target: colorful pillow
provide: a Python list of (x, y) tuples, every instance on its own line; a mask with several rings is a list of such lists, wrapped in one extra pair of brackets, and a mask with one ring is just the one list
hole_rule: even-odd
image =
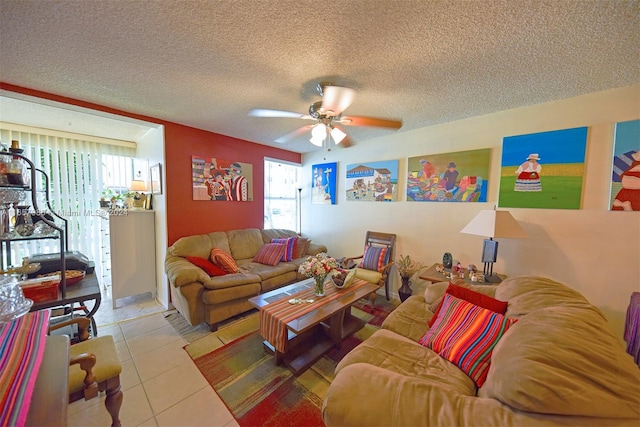
[(282, 261), (287, 262), (294, 260), (294, 255), (297, 251), (297, 247), (298, 239), (297, 237), (291, 237), (289, 238), (275, 238), (271, 239), (271, 243), (285, 244), (285, 253), (282, 258)]
[(441, 309), (433, 326), (418, 342), (424, 346), (430, 348), (444, 358), (457, 366), (464, 372), (480, 387), (486, 380), (490, 365), (492, 351), (504, 333), (515, 323), (517, 319), (507, 319), (503, 315), (481, 307), (446, 293)]
[(274, 266), (278, 264), (283, 257), (285, 253), (286, 249), (286, 245), (278, 243), (268, 243), (263, 246), (258, 252), (254, 258), (253, 261), (263, 264), (268, 265)]
[[(464, 300), (481, 307), (504, 315), (507, 309), (508, 303), (491, 297), (472, 290), (471, 289), (450, 283), (445, 293)], [(433, 315), (427, 326), (432, 327), (437, 318), (442, 305), (441, 301)]]
[(210, 256), (212, 262), (222, 268), (225, 272), (233, 274), (239, 271), (238, 267), (235, 261), (231, 255), (221, 249), (217, 248), (212, 248)]
[(381, 271), (386, 264), (387, 258), (388, 247), (384, 246), (376, 246), (366, 245), (363, 257), (359, 267), (369, 270)]
[(310, 240), (306, 238), (302, 237), (298, 237), (298, 239), (296, 247), (295, 246), (294, 251), (293, 258), (295, 259), (304, 257), (307, 253), (307, 251), (310, 245)]
[(184, 256), (188, 261), (204, 270), (209, 276), (221, 276), (227, 274), (223, 269), (204, 258), (193, 256)]

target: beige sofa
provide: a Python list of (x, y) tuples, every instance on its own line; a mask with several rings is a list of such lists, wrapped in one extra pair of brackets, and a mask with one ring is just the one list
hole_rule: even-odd
[[(205, 322), (215, 331), (219, 322), (251, 309), (248, 299), (254, 296), (305, 278), (297, 270), (299, 265), (305, 260), (303, 256), (288, 262), (280, 262), (274, 266), (253, 262), (254, 258), (263, 245), (271, 242), (271, 238), (283, 238), (297, 236), (294, 231), (281, 229), (262, 230), (254, 228), (211, 233), (180, 238), (168, 248), (165, 260), (165, 270), (169, 279), (172, 303), (192, 326)], [(237, 273), (211, 277), (201, 268), (191, 263), (184, 257), (189, 256), (209, 258), (212, 248), (219, 248), (231, 255), (241, 270)], [(328, 251), (326, 246), (311, 242), (304, 256)]]
[(444, 293), (447, 283), (429, 285), (423, 296), (412, 296), (399, 306), (383, 323), (382, 328), (343, 358), (336, 368), (336, 375), (324, 400), (323, 415), (326, 426), (529, 426), (540, 425), (563, 426), (640, 426), (640, 371), (610, 328), (602, 313), (577, 292), (559, 283), (539, 277), (518, 277), (507, 279), (499, 285), (475, 286), (475, 289), (508, 303), (506, 317), (518, 318), (517, 322), (503, 335), (493, 352), (486, 382), (478, 389), (473, 381), (453, 364), (416, 342), (426, 333), (434, 304)]

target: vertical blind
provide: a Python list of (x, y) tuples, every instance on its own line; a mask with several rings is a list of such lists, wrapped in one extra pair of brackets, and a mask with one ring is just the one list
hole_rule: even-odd
[[(135, 148), (101, 143), (71, 138), (4, 129), (0, 129), (0, 137), (3, 144), (9, 146), (12, 140), (18, 140), (24, 155), (49, 176), (49, 200), (53, 211), (68, 220), (68, 232), (67, 239), (69, 250), (82, 252), (95, 262), (96, 271), (100, 269), (103, 252), (101, 246), (101, 222), (106, 220), (104, 212), (100, 210), (99, 202), (103, 188), (110, 185), (127, 186), (131, 176), (131, 160), (135, 154)], [(26, 241), (12, 247), (12, 262), (17, 265), (22, 257), (37, 253), (52, 253), (59, 252), (59, 242), (52, 239)], [(37, 203), (40, 210), (45, 212), (49, 210), (45, 198), (45, 182), (42, 174), (36, 174), (36, 183), (31, 186), (37, 190)], [(31, 201), (27, 199), (23, 204), (31, 206)], [(128, 170), (124, 165), (129, 164)], [(98, 276), (102, 273), (95, 271)]]

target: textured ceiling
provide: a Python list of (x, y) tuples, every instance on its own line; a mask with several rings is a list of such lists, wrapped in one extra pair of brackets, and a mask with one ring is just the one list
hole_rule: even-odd
[[(573, 0), (441, 1), (345, 0), (341, 1), (255, 0), (58, 1), (0, 0), (0, 81), (91, 102), (297, 152), (306, 152), (315, 149), (304, 136), (281, 146), (272, 140), (308, 123), (299, 119), (247, 117), (251, 108), (268, 108), (306, 113), (310, 104), (320, 99), (313, 89), (321, 80), (356, 89), (356, 96), (346, 114), (398, 118), (405, 122), (400, 132), (458, 119), (640, 83), (640, 14), (638, 1)], [(348, 133), (357, 142), (395, 132), (381, 129), (348, 127)], [(10, 116), (4, 107), (0, 119)]]

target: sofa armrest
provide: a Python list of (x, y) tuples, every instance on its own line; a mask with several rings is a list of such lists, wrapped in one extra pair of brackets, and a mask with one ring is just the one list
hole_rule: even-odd
[(211, 278), (205, 271), (191, 263), (187, 259), (180, 257), (171, 255), (167, 255), (165, 262), (165, 271), (170, 282), (175, 287), (179, 287), (190, 283), (197, 282), (204, 283)]
[(311, 242), (310, 241), (309, 247), (305, 256), (314, 255), (316, 255), (322, 252), (328, 253), (328, 248), (324, 245)]

